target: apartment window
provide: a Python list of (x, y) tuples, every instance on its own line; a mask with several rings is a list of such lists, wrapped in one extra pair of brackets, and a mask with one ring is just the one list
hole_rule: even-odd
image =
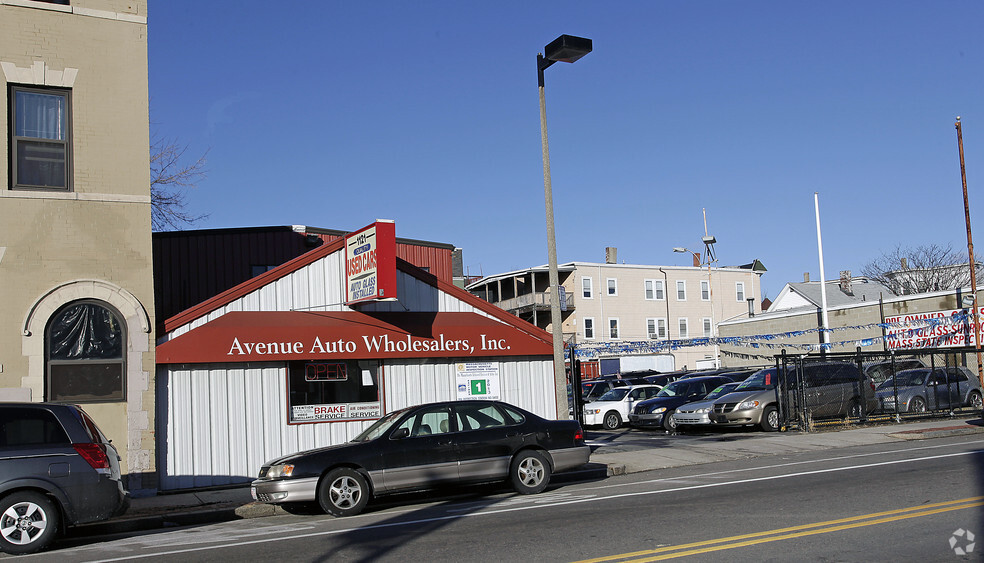
[(617, 296), (617, 279), (613, 278), (607, 278), (607, 294), (610, 296)]
[(703, 318), (702, 323), (703, 321), (703, 334), (706, 339), (712, 337), (712, 322), (710, 318)]
[(710, 301), (710, 288), (709, 281), (704, 280), (700, 282), (701, 292), (701, 301)]
[(649, 338), (660, 339), (666, 339), (666, 318), (651, 318), (647, 320), (647, 334)]
[(11, 86), (9, 99), (12, 124), (11, 131), (11, 188), (70, 190), (71, 151), (70, 118), (70, 91), (62, 89), (43, 89)]
[(586, 277), (582, 277), (582, 292), (583, 298), (588, 299), (593, 299), (593, 282), (592, 278)]
[(678, 320), (679, 338), (689, 338), (688, 322), (688, 318), (680, 318)]
[(609, 318), (609, 337), (612, 339), (619, 339), (619, 318)]
[(745, 302), (745, 295), (744, 282), (736, 282), (736, 300), (739, 302)]
[(645, 300), (661, 300), (665, 299), (663, 281), (661, 280), (653, 280), (645, 280)]
[(677, 287), (677, 301), (686, 301), (686, 282), (682, 280), (678, 280), (676, 283)]
[(595, 339), (594, 330), (594, 318), (583, 318), (584, 339)]

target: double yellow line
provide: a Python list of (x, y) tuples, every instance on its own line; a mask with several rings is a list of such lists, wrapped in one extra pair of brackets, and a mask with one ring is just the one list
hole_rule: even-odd
[(621, 563), (645, 563), (759, 544), (808, 536), (932, 515), (945, 512), (984, 506), (984, 495), (983, 496), (906, 508), (773, 530), (659, 548), (585, 560), (576, 563), (598, 563), (619, 561)]

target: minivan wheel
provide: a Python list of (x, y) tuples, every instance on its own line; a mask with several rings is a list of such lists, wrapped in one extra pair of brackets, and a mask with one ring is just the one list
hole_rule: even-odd
[(861, 414), (861, 408), (860, 404), (857, 400), (853, 400), (849, 405), (848, 410), (848, 416), (852, 418), (860, 418)]
[(970, 394), (968, 402), (970, 406), (976, 410), (981, 410), (984, 406), (984, 400), (981, 393), (976, 391), (974, 391)]
[(603, 421), (603, 427), (608, 430), (613, 430), (617, 429), (622, 425), (622, 421), (620, 415), (615, 411), (610, 411), (605, 414)]
[(776, 407), (772, 406), (766, 406), (763, 412), (760, 424), (761, 429), (765, 431), (772, 432), (778, 431), (779, 427), (779, 416)]
[(318, 501), (322, 509), (329, 514), (340, 517), (359, 514), (365, 507), (368, 502), (370, 495), (368, 484), (364, 476), (354, 469), (345, 467), (333, 469), (321, 482), (318, 489)]
[(11, 494), (0, 501), (0, 550), (12, 554), (25, 554), (37, 552), (49, 546), (54, 540), (58, 532), (60, 515), (53, 502), (42, 494), (28, 491)]
[(922, 413), (926, 412), (926, 404), (925, 400), (917, 396), (912, 399), (909, 405), (908, 411), (911, 412)]

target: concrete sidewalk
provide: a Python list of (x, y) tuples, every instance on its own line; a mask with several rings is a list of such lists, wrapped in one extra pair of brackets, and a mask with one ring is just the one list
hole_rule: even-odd
[[(984, 433), (984, 420), (975, 416), (948, 418), (906, 423), (894, 423), (856, 428), (830, 429), (809, 433), (796, 431), (756, 436), (749, 440), (728, 440), (724, 434), (721, 440), (705, 442), (680, 442), (678, 447), (604, 453), (604, 446), (591, 455), (591, 462), (581, 470), (554, 475), (552, 483), (685, 466), (791, 453), (968, 434)], [(70, 531), (70, 535), (102, 534), (211, 523), (239, 519), (288, 514), (281, 508), (267, 504), (253, 502), (248, 485), (232, 488), (160, 495), (134, 499), (128, 512), (122, 516), (103, 522), (81, 526)]]

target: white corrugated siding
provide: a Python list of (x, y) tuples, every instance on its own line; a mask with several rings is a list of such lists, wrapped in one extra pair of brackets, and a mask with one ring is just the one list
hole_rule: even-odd
[[(172, 331), (159, 339), (158, 343), (162, 343), (205, 324), (231, 311), (345, 311), (353, 309), (344, 305), (343, 283), (344, 269), (343, 252), (339, 251), (321, 259), (212, 311), (208, 314)], [(400, 312), (471, 312), (490, 318), (487, 313), (408, 274), (398, 270), (397, 275), (398, 302), (377, 302), (360, 305), (359, 310), (379, 312), (391, 311)]]
[[(253, 480), (264, 462), (289, 453), (348, 441), (373, 422), (328, 422), (298, 425), (287, 425), (286, 367), (277, 363), (251, 363), (161, 367), (158, 374), (159, 395), (160, 423), (165, 440), (162, 450), (161, 489), (168, 490), (225, 485)], [(456, 376), (454, 362), (387, 361), (383, 367), (383, 402), (386, 412), (421, 403), (456, 399)], [(547, 418), (553, 418), (556, 411), (552, 383), (552, 361), (518, 357), (499, 360), (500, 390), (503, 400)]]

